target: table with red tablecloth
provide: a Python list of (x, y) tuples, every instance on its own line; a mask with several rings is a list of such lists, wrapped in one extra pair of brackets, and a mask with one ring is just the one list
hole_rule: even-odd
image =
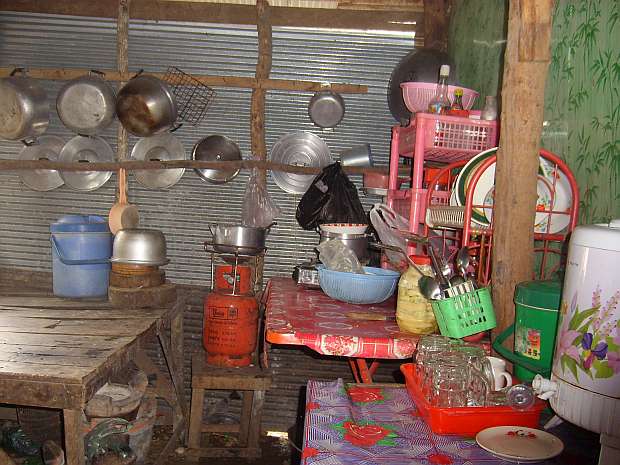
[(304, 433), (301, 465), (405, 465), (503, 465), (508, 463), (490, 454), (478, 446), (474, 440), (457, 436), (435, 435), (418, 414), (413, 403), (403, 385), (380, 385), (346, 384), (339, 380), (324, 382), (309, 380), (307, 387)]
[[(292, 279), (279, 277), (270, 279), (268, 284), (265, 316), (265, 337), (268, 342), (274, 344), (286, 344), (306, 346), (321, 354), (348, 357), (356, 380), (362, 382), (372, 382), (372, 376), (377, 366), (377, 359), (407, 359), (413, 355), (419, 336), (400, 332), (395, 317), (395, 297), (379, 304), (365, 305), (348, 304), (331, 298), (318, 289), (308, 289), (295, 283)], [(369, 368), (366, 359), (374, 359)]]

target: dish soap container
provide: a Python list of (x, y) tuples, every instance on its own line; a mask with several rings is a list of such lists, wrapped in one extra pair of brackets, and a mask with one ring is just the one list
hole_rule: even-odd
[[(401, 275), (398, 286), (398, 295), (396, 307), (396, 319), (400, 330), (404, 332), (419, 334), (430, 334), (438, 332), (438, 327), (430, 301), (423, 296), (418, 285), (418, 281), (422, 275), (413, 267), (409, 267), (407, 271)], [(429, 276), (433, 276), (432, 270), (429, 257), (415, 255), (411, 257), (413, 261), (424, 274)]]

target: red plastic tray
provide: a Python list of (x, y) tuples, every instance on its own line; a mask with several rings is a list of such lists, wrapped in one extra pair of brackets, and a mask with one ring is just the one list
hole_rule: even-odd
[(414, 402), (419, 413), (435, 434), (457, 434), (465, 436), (474, 436), (480, 431), (487, 428), (497, 426), (522, 426), (534, 428), (538, 428), (541, 411), (546, 407), (546, 403), (538, 399), (532, 408), (526, 410), (518, 411), (506, 406), (490, 407), (471, 407), (441, 408), (431, 406), (422, 393), (420, 387), (420, 381), (415, 373), (413, 363), (402, 364), (400, 368), (405, 377), (408, 393)]

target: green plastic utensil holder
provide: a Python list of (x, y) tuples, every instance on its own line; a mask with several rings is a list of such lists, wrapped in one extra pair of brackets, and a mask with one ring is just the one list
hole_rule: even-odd
[(440, 300), (432, 300), (431, 303), (440, 331), (442, 335), (454, 338), (460, 338), (468, 336), (497, 327), (496, 326), (496, 321), (489, 287), (484, 287), (471, 292)]

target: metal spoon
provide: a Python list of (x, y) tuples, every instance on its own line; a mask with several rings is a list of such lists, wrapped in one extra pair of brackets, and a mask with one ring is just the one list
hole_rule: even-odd
[(450, 287), (455, 287), (460, 285), (466, 282), (466, 281), (462, 276), (456, 275), (454, 276), (452, 276), (449, 280)]
[(442, 293), (439, 283), (433, 278), (426, 275), (422, 275), (418, 281), (418, 285), (421, 292), (424, 297), (430, 300), (437, 300), (441, 299)]
[(470, 261), (469, 250), (467, 247), (461, 247), (458, 252), (455, 259), (455, 263), (457, 268), (465, 280), (467, 279), (467, 269), (469, 265)]
[(443, 273), (441, 265), (436, 253), (435, 249), (429, 244), (428, 248), (428, 252), (431, 260), (432, 267), (434, 271), (435, 275), (441, 289), (446, 289), (444, 288), (450, 287), (448, 281)]

